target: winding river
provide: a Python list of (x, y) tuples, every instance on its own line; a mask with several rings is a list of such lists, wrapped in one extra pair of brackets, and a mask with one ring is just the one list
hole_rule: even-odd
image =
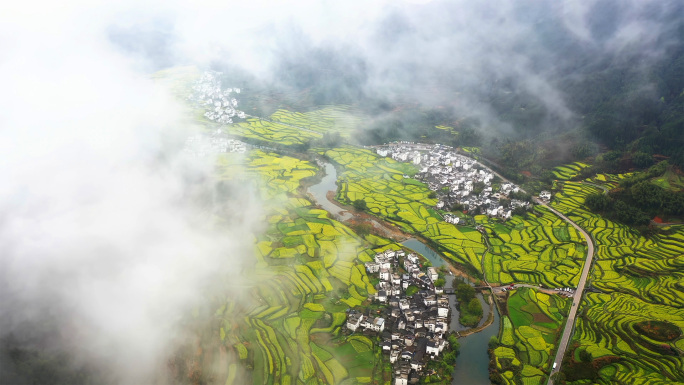
[[(459, 339), (460, 347), (460, 353), (456, 361), (452, 384), (466, 384), (471, 385), (490, 384), (489, 377), (489, 358), (487, 352), (490, 337), (498, 334), (500, 322), (498, 311), (494, 310), (494, 321), (492, 325), (478, 332)], [(335, 219), (345, 221), (354, 217), (352, 213), (341, 208), (327, 198), (330, 191), (334, 192), (338, 189), (336, 185), (337, 171), (331, 163), (324, 163), (325, 175), (320, 182), (309, 187), (308, 191), (318, 205), (332, 214)], [(402, 245), (424, 256), (437, 268), (447, 263), (445, 259), (429, 247), (417, 239), (413, 238), (404, 241)], [(462, 331), (469, 329), (458, 322), (458, 311), (455, 306), (456, 298), (452, 295), (452, 318), (450, 326), (451, 330)], [(481, 294), (477, 294), (486, 315), (492, 310)], [(447, 287), (450, 287), (455, 277), (447, 275)], [(486, 322), (486, 316), (480, 321), (480, 326)]]

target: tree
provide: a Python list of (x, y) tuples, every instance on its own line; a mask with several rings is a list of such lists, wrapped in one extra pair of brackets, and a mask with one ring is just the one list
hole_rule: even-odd
[(663, 205), (664, 201), (665, 190), (659, 186), (653, 184), (648, 181), (642, 181), (631, 187), (630, 190), (632, 197), (638, 203), (640, 207), (646, 210), (654, 209), (658, 209)]
[(471, 300), (475, 295), (475, 289), (470, 285), (466, 283), (460, 283), (456, 288), (456, 294), (460, 302), (465, 303)]
[(365, 200), (360, 199), (356, 199), (352, 204), (355, 209), (360, 211), (364, 211), (367, 209), (367, 205), (365, 201)]
[(566, 377), (564, 373), (562, 372), (555, 372), (551, 377), (551, 379), (554, 385), (561, 385), (566, 383)]
[(623, 223), (630, 225), (643, 225), (648, 224), (649, 218), (646, 214), (637, 208), (629, 205), (623, 201), (617, 200), (614, 205), (614, 214), (617, 220)]
[(590, 353), (586, 350), (583, 350), (579, 352), (579, 357), (582, 362), (590, 362), (592, 361), (592, 357)]
[(469, 301), (468, 306), (468, 312), (479, 317), (483, 315), (483, 310), (480, 302), (477, 298), (473, 298)]
[(445, 354), (443, 359), (447, 364), (451, 365), (455, 364), (457, 355), (456, 352), (450, 352)]
[(488, 345), (490, 349), (493, 349), (499, 346), (499, 342), (497, 336), (493, 335), (492, 335), (489, 340)]
[(485, 183), (483, 182), (478, 181), (473, 184), (473, 191), (472, 189), (473, 194), (478, 195), (483, 191), (485, 187)]
[(518, 206), (512, 210), (512, 215), (521, 216), (525, 216), (527, 212), (527, 209), (523, 206)]
[(354, 232), (358, 234), (359, 236), (364, 237), (372, 233), (373, 228), (372, 224), (368, 223), (355, 223), (351, 225), (350, 226)]
[(586, 197), (585, 203), (590, 210), (594, 212), (604, 212), (610, 210), (612, 204), (611, 200), (607, 195), (600, 193), (594, 193), (596, 194), (591, 194)]
[(456, 333), (451, 332), (448, 336), (448, 341), (452, 350), (458, 352), (460, 348), (460, 344), (458, 340), (458, 337), (454, 334)]
[(632, 162), (635, 166), (639, 168), (643, 168), (651, 166), (653, 163), (653, 158), (651, 155), (644, 152), (637, 152), (632, 155)]
[(445, 279), (441, 278), (439, 279), (437, 279), (434, 283), (435, 287), (440, 287), (440, 288), (444, 287), (445, 283)]

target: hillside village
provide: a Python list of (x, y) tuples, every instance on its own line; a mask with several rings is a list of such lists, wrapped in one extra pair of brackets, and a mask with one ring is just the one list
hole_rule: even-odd
[[(521, 188), (511, 183), (504, 183), (494, 184), (495, 176), (492, 171), (468, 157), (458, 154), (455, 148), (438, 144), (420, 144), (409, 142), (395, 142), (385, 145), (376, 147), (377, 154), (384, 157), (388, 157), (401, 162), (411, 162), (420, 167), (420, 171), (414, 178), (427, 184), (430, 189), (436, 192), (439, 200), (435, 208), (447, 211), (456, 211), (455, 208), (466, 210), (470, 213), (479, 213), (494, 217), (506, 219), (510, 218), (516, 208), (527, 209), (531, 203), (517, 199), (509, 199), (511, 194), (519, 193)], [(457, 225), (461, 219), (454, 215), (447, 215), (444, 220)]]
[(188, 99), (201, 107), (205, 109), (204, 117), (211, 121), (228, 124), (233, 122), (234, 116), (243, 119), (247, 116), (243, 111), (237, 110), (238, 102), (236, 98), (230, 96), (233, 92), (237, 94), (241, 92), (240, 88), (232, 88), (222, 89), (220, 80), (221, 72), (207, 71), (201, 75), (193, 87), (193, 93)]
[[(373, 316), (369, 312), (363, 313), (352, 310), (348, 315), (346, 326), (351, 332), (361, 332), (372, 335), (380, 335), (383, 354), (387, 355), (393, 368), (395, 385), (404, 385), (418, 383), (430, 360), (436, 360), (448, 345), (446, 338), (449, 325), (448, 319), (450, 306), (449, 301), (442, 288), (434, 285), (439, 278), (438, 270), (434, 267), (422, 268), (417, 254), (411, 253), (407, 255), (404, 251), (389, 250), (375, 255), (374, 261), (365, 264), (368, 274), (378, 276), (380, 281), (377, 285), (376, 301), (387, 305), (385, 314)], [(407, 295), (407, 289), (413, 286), (419, 289), (412, 295)]]

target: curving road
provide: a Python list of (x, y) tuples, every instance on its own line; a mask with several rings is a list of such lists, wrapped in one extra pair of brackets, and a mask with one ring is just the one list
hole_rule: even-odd
[(594, 245), (590, 235), (568, 218), (542, 201), (537, 200), (538, 203), (544, 206), (569, 223), (581, 233), (585, 239), (588, 247), (587, 251), (587, 255), (576, 291), (574, 295), (571, 307), (563, 333), (559, 342), (557, 352), (553, 362), (552, 369), (549, 375), (548, 385), (552, 384), (551, 376), (560, 370), (562, 361), (568, 346), (571, 337), (573, 333), (577, 312), (584, 290), (586, 281), (590, 271), (594, 254)]

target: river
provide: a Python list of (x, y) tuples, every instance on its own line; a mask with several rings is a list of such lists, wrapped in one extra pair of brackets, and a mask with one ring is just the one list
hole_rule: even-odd
[[(452, 384), (464, 384), (471, 385), (490, 384), (489, 377), (489, 367), (488, 344), (491, 336), (498, 334), (500, 323), (498, 311), (494, 308), (494, 323), (481, 331), (459, 339), (460, 347), (460, 353), (456, 361)], [(325, 175), (320, 182), (308, 188), (308, 192), (313, 196), (315, 203), (331, 213), (334, 218), (340, 220), (346, 220), (351, 218), (353, 214), (339, 207), (327, 199), (327, 194), (331, 191), (336, 191), (337, 172), (332, 164), (324, 163)], [(436, 267), (440, 267), (446, 264), (446, 260), (428, 246), (416, 239), (412, 238), (402, 243), (402, 245), (424, 256)], [(451, 294), (450, 299), (452, 309), (451, 330), (462, 331), (469, 329), (458, 322), (459, 313), (456, 307), (456, 297)], [(490, 305), (486, 302), (481, 294), (476, 294), (482, 305), (485, 316), (478, 326), (483, 325), (490, 311)], [(450, 275), (446, 277), (448, 287), (450, 287), (455, 277)]]
[[(494, 319), (493, 324), (481, 331), (459, 339), (460, 347), (460, 353), (457, 359), (453, 376), (452, 385), (461, 385), (466, 384), (471, 385), (490, 384), (489, 375), (489, 365), (488, 344), (491, 336), (498, 335), (500, 324), (500, 317), (496, 308), (494, 308)], [(426, 257), (434, 266), (438, 267), (448, 264), (441, 256), (428, 246), (416, 239), (412, 238), (402, 243), (402, 245)], [(461, 325), (458, 320), (459, 312), (457, 308), (455, 295), (450, 295), (452, 311), (450, 330), (463, 331), (471, 328)], [(484, 299), (483, 295), (478, 293), (477, 297), (482, 305), (484, 316), (477, 327), (482, 326), (487, 320), (487, 316), (492, 309), (489, 303)], [(446, 275), (446, 287), (451, 287), (456, 276)]]
[(324, 168), (325, 174), (321, 181), (318, 183), (309, 187), (308, 192), (312, 194), (317, 204), (327, 211), (332, 214), (333, 218), (340, 220), (345, 220), (349, 219), (354, 215), (334, 204), (327, 199), (326, 194), (330, 191), (336, 192), (337, 188), (336, 182), (337, 178), (337, 173), (333, 165), (329, 163), (325, 163)]

